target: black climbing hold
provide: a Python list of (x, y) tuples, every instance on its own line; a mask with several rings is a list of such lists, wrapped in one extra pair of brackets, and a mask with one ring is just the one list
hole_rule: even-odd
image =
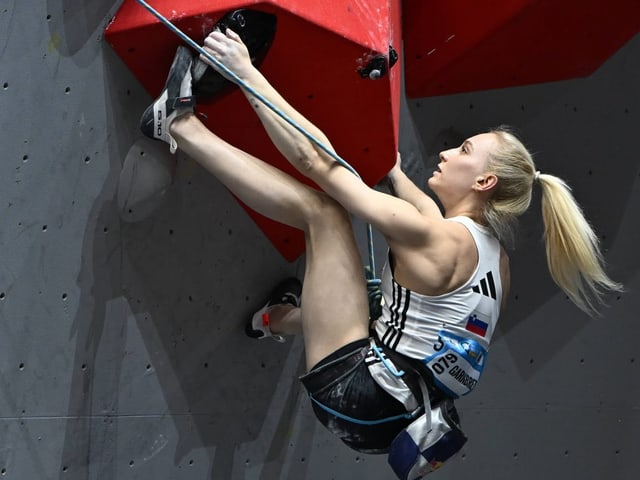
[(389, 69), (394, 66), (398, 59), (398, 54), (392, 46), (389, 46), (389, 53), (387, 58), (383, 55), (378, 55), (372, 58), (367, 65), (358, 71), (361, 77), (376, 80), (387, 74)]
[[(273, 42), (275, 36), (277, 20), (275, 15), (249, 9), (239, 9), (227, 13), (218, 21), (214, 28), (224, 33), (229, 28), (239, 35), (249, 52), (253, 64), (258, 68), (264, 60)], [(199, 59), (194, 64), (192, 71), (193, 81), (193, 92), (201, 103), (211, 101), (234, 90), (235, 84), (225, 78), (219, 73)]]

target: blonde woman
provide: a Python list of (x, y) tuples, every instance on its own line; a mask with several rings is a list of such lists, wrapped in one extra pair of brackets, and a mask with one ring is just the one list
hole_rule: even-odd
[[(593, 314), (604, 292), (621, 288), (604, 271), (597, 238), (564, 182), (553, 175), (538, 172), (529, 153), (518, 139), (506, 130), (495, 130), (468, 138), (459, 147), (441, 152), (439, 166), (427, 182), (444, 208), (444, 212), (401, 171), (400, 156), (388, 176), (396, 196), (385, 194), (368, 187), (245, 90), (245, 94), (275, 145), (293, 166), (323, 189), (313, 190), (292, 177), (229, 144), (207, 129), (194, 114), (191, 81), (192, 52), (181, 46), (176, 55), (163, 95), (148, 108), (140, 122), (143, 132), (187, 153), (215, 176), (248, 206), (279, 222), (301, 229), (306, 238), (306, 269), (302, 285), (291, 279), (280, 285), (268, 303), (255, 314), (250, 330), (263, 338), (303, 333), (308, 373), (302, 377), (319, 421), (355, 450), (372, 453), (385, 453), (398, 433), (413, 421), (415, 411), (425, 402), (413, 378), (399, 375), (404, 360), (417, 361), (427, 367), (431, 404), (470, 393), (479, 380), (487, 351), (509, 288), (509, 259), (501, 243), (508, 239), (518, 216), (528, 208), (533, 188), (541, 188), (548, 262), (553, 278), (579, 308)], [(284, 100), (251, 63), (246, 47), (233, 31), (211, 33), (204, 42), (207, 52), (331, 149), (328, 138)], [(364, 274), (349, 215), (358, 216), (384, 234), (389, 246), (389, 260), (382, 275), (383, 315), (371, 326)]]

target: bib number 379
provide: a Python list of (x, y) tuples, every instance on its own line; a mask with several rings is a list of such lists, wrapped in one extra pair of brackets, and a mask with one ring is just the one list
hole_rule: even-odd
[(481, 375), (485, 362), (487, 351), (476, 341), (440, 330), (438, 340), (434, 346), (435, 354), (422, 360), (426, 365), (430, 367), (434, 374), (434, 379), (438, 387), (455, 399), (471, 392), (476, 385)]

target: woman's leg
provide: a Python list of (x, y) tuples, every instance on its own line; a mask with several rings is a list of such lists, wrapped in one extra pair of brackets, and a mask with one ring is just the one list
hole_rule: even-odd
[(301, 322), (304, 336), (307, 364), (309, 369), (323, 358), (348, 343), (368, 336), (368, 306), (363, 267), (353, 233), (349, 214), (336, 202), (325, 194), (306, 186), (289, 175), (229, 144), (210, 131), (192, 114), (185, 114), (171, 123), (171, 132), (181, 149), (219, 179), (233, 193), (252, 209), (274, 220), (304, 230), (306, 244), (306, 267), (303, 285), (303, 304), (300, 310), (283, 310), (280, 315), (272, 311), (272, 326), (276, 333), (287, 333), (296, 329), (298, 317)]
[(325, 357), (346, 344), (369, 336), (369, 309), (363, 265), (354, 237), (349, 214), (334, 200), (322, 193), (326, 204), (311, 220), (305, 233), (306, 245), (306, 265), (302, 296), (303, 300), (301, 314), (305, 344), (307, 363), (309, 369)]

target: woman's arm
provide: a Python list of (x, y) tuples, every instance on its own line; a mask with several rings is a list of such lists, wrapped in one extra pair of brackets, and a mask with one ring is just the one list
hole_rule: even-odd
[[(228, 28), (225, 34), (215, 30), (205, 40), (205, 49), (215, 58), (236, 74), (241, 80), (305, 130), (332, 152), (333, 148), (325, 134), (290, 105), (252, 64), (248, 51), (238, 35)], [(271, 140), (278, 149), (293, 166), (307, 176), (309, 171), (319, 162), (331, 163), (335, 161), (319, 147), (260, 101), (247, 90), (243, 88), (243, 92), (262, 123)], [(215, 68), (206, 58), (201, 58)], [(224, 76), (224, 72), (218, 70)]]
[[(371, 189), (358, 178), (339, 164), (334, 159), (261, 102), (245, 89), (242, 90), (259, 117), (274, 144), (290, 163), (304, 175), (311, 179), (330, 196), (340, 203), (347, 210), (375, 227), (388, 238), (400, 243), (423, 243), (429, 231), (429, 219), (412, 203)], [(290, 105), (284, 99), (252, 64), (245, 46), (234, 32), (228, 29), (226, 35), (215, 31), (204, 41), (207, 51), (280, 110), (332, 150), (333, 150), (325, 134)], [(407, 182), (411, 181), (405, 176)]]
[(431, 198), (415, 185), (401, 169), (401, 156), (398, 152), (396, 163), (387, 175), (390, 187), (394, 195), (414, 205), (421, 214), (427, 216), (441, 219), (442, 215), (436, 203)]

